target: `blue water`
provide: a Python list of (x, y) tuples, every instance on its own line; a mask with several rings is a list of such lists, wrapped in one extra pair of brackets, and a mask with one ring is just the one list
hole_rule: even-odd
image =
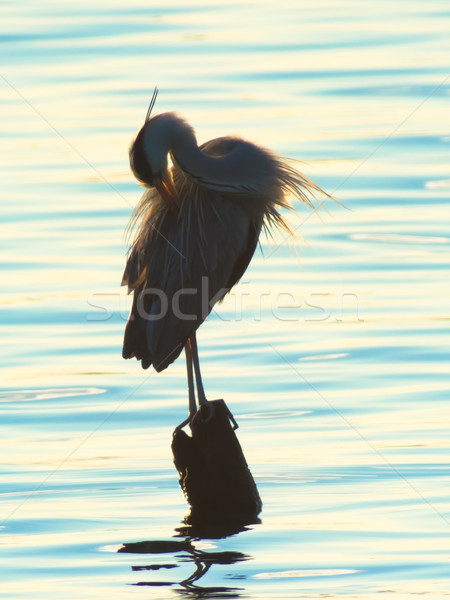
[[(447, 597), (450, 593), (449, 409), (450, 123), (450, 13), (447, 2), (267, 2), (87, 2), (25, 2), (1, 6), (0, 118), (2, 134), (0, 251), (2, 360), (0, 502), (0, 599), (100, 598), (374, 598)], [(198, 331), (206, 391), (210, 398), (225, 398), (241, 426), (237, 432), (264, 504), (260, 523), (226, 539), (186, 539), (179, 530), (188, 507), (179, 488), (170, 448), (173, 427), (186, 416), (187, 398), (183, 357), (162, 373), (143, 372), (136, 362), (121, 359), (121, 342), (130, 302), (120, 284), (127, 246), (124, 231), (140, 193), (128, 167), (127, 149), (143, 120), (154, 85), (160, 87), (156, 111), (177, 110), (195, 127), (199, 140), (236, 133), (301, 162), (295, 164), (342, 204), (325, 201), (318, 215), (298, 205), (289, 218), (296, 235), (288, 244), (265, 240), (240, 284)], [(158, 541), (172, 542), (161, 553)], [(200, 578), (185, 583), (197, 569)]]

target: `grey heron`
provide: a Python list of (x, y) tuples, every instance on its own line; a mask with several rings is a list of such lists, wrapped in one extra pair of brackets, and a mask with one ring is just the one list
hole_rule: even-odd
[(173, 112), (151, 115), (157, 92), (156, 88), (145, 121), (129, 149), (130, 166), (136, 178), (146, 189), (133, 214), (132, 222), (136, 227), (135, 238), (130, 248), (122, 282), (133, 295), (132, 307), (125, 331), (122, 357), (139, 359), (144, 370), (152, 365), (157, 372), (165, 370), (185, 348), (189, 398), (189, 417), (179, 427), (185, 426), (197, 410), (194, 382), (195, 377), (199, 407), (207, 404), (200, 371), (196, 332), (215, 304), (222, 299), (243, 275), (255, 251), (261, 231), (279, 227), (288, 231), (288, 226), (278, 210), (289, 206), (288, 196), (292, 196), (312, 207), (309, 196), (315, 193), (326, 194), (309, 179), (268, 150), (238, 137), (219, 137), (198, 146), (194, 129), (182, 118)]

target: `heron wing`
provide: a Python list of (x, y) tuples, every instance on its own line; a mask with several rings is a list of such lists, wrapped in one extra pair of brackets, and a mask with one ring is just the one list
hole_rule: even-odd
[(182, 200), (179, 215), (174, 215), (165, 208), (157, 207), (154, 197), (152, 210), (148, 211), (147, 222), (143, 224), (130, 253), (124, 276), (125, 281), (134, 292), (133, 305), (125, 333), (123, 356), (127, 358), (134, 356), (142, 361), (144, 369), (152, 364), (157, 371), (163, 370), (178, 357), (190, 335), (197, 329), (207, 316), (216, 302), (220, 301), (243, 274), (256, 248), (262, 221), (246, 211), (238, 200), (231, 195), (204, 189), (188, 180), (175, 165), (174, 170), (174, 181)]

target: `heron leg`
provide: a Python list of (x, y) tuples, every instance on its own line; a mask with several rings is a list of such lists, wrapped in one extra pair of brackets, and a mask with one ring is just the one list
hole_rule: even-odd
[(192, 348), (190, 339), (188, 339), (185, 345), (186, 364), (187, 370), (188, 387), (189, 401), (189, 420), (192, 419), (197, 409), (196, 404), (193, 370), (193, 361)]
[(197, 391), (199, 406), (207, 404), (208, 402), (205, 394), (201, 376), (199, 360), (198, 352), (198, 348), (196, 338), (196, 334), (195, 332), (189, 337), (188, 344), (190, 341), (190, 346), (192, 353), (192, 360), (195, 373), (195, 378), (197, 387)]
[(181, 423), (175, 428), (175, 432), (180, 430), (189, 424), (197, 410), (195, 394), (193, 371), (192, 360), (192, 352), (189, 338), (184, 346), (186, 358), (187, 377), (188, 381), (189, 407), (189, 416)]
[[(206, 420), (207, 422), (211, 419), (213, 414), (212, 410), (214, 405), (208, 401), (205, 394), (201, 376), (196, 336), (195, 331), (186, 342), (185, 349), (187, 363), (189, 398), (189, 418), (181, 425), (177, 429), (181, 428), (191, 420), (196, 411), (195, 395), (194, 390), (193, 371), (194, 369), (199, 407), (206, 405), (209, 407), (209, 415)], [(230, 410), (226, 407), (228, 416), (232, 424), (234, 430), (238, 429), (238, 425)]]

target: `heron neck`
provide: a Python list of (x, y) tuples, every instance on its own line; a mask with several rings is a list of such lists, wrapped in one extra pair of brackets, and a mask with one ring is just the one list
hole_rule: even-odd
[(228, 174), (229, 168), (225, 157), (207, 156), (198, 146), (194, 132), (191, 130), (188, 135), (181, 136), (173, 145), (170, 152), (174, 160), (189, 179), (198, 184), (213, 189), (218, 189), (222, 190), (227, 187), (229, 181)]

